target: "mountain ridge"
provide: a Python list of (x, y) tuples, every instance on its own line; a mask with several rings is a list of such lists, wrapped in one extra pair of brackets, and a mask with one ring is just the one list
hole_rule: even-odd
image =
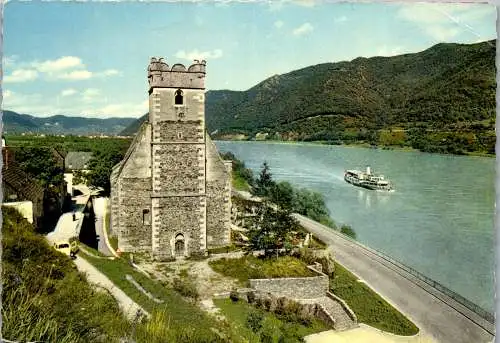
[(119, 117), (107, 118), (91, 118), (80, 116), (74, 116), (56, 115), (48, 117), (38, 117), (27, 114), (22, 114), (8, 110), (2, 110), (3, 134), (33, 133), (54, 134), (81, 134), (83, 135), (96, 134), (117, 135), (137, 119), (134, 118)]

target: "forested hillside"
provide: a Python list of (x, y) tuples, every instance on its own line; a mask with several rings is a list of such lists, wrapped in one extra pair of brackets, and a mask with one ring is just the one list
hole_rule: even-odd
[(59, 115), (48, 117), (38, 117), (26, 114), (21, 114), (8, 110), (4, 110), (2, 114), (3, 128), (3, 132), (8, 134), (27, 133), (62, 134), (79, 134), (84, 135), (99, 134), (114, 135), (118, 134), (134, 121), (134, 118), (94, 118), (67, 116)]
[[(208, 130), (215, 139), (268, 139), (302, 141), (322, 141), (332, 144), (364, 143), (369, 145), (410, 147), (424, 151), (461, 154), (469, 152), (495, 154), (495, 102), (496, 80), (495, 59), (496, 55), (495, 40), (474, 44), (462, 44), (442, 43), (418, 53), (387, 57), (357, 58), (350, 62), (328, 63), (311, 66), (282, 75), (276, 75), (245, 91), (214, 90), (206, 93), (206, 122)], [(131, 125), (124, 133), (133, 134), (146, 116)]]
[(495, 40), (471, 45), (459, 44), (439, 44), (419, 53), (388, 57), (358, 58), (350, 62), (329, 63), (312, 66), (285, 74), (274, 76), (244, 92), (222, 91), (211, 91), (207, 93), (207, 126), (216, 138), (229, 138), (238, 132), (251, 139), (258, 133), (267, 133), (267, 139), (301, 140), (306, 141), (328, 141), (332, 143), (347, 143), (362, 142), (379, 145), (394, 145), (409, 146), (426, 151), (460, 153), (471, 151), (494, 153), (495, 93)]

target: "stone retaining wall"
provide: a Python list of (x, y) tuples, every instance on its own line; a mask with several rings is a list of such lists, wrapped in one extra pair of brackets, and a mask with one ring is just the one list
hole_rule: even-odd
[(314, 272), (318, 276), (308, 277), (286, 278), (258, 279), (249, 279), (250, 287), (260, 292), (268, 293), (293, 299), (310, 299), (324, 297), (329, 288), (329, 281), (328, 276), (312, 267), (308, 266), (309, 269)]
[(344, 300), (338, 297), (332, 293), (327, 291), (326, 296), (334, 301), (338, 302), (342, 307), (347, 314), (353, 321), (355, 323), (357, 323), (357, 317), (355, 314), (347, 304)]

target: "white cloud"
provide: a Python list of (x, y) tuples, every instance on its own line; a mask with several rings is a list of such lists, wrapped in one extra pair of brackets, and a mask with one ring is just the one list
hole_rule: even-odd
[(274, 26), (279, 29), (284, 25), (284, 22), (280, 20), (279, 20), (275, 22), (274, 21)]
[(491, 15), (495, 10), (494, 6), (482, 4), (450, 4), (428, 3), (411, 4), (401, 5), (398, 15), (401, 19), (412, 22), (421, 27), (424, 32), (435, 40), (441, 42), (450, 40), (462, 33), (467, 31), (481, 39), (481, 35), (475, 31), (473, 27), (482, 23), (488, 15)]
[[(25, 109), (27, 108), (29, 109), (32, 105), (36, 106), (43, 105), (43, 99), (41, 95), (36, 93), (26, 94), (17, 93), (10, 90), (3, 90), (3, 108), (11, 110), (17, 110), (20, 112), (26, 112), (30, 113)], [(50, 106), (49, 104), (45, 104), (46, 106)]]
[(403, 53), (403, 51), (402, 47), (399, 46), (390, 48), (388, 46), (384, 45), (385, 46), (380, 47), (376, 54), (376, 56), (385, 56), (387, 57), (392, 56), (399, 55)]
[[(61, 92), (52, 97), (36, 93), (24, 94), (15, 92), (8, 90), (3, 90), (3, 108), (21, 113), (25, 113), (37, 116), (48, 116), (61, 114), (66, 115), (84, 116), (107, 117), (119, 116), (124, 117), (139, 117), (148, 111), (148, 98), (138, 102), (133, 101), (116, 103), (111, 103), (105, 99), (100, 97), (101, 92), (97, 89), (89, 88), (82, 92), (83, 96), (73, 97), (65, 96), (61, 96)], [(85, 96), (93, 97), (93, 101), (85, 101)]]
[(87, 88), (89, 89), (85, 89), (82, 93), (82, 100), (85, 102), (90, 102), (95, 100), (101, 93), (99, 89), (93, 88)]
[(60, 74), (54, 76), (58, 79), (67, 80), (86, 80), (91, 78), (92, 76), (92, 72), (85, 70), (77, 70), (69, 72)]
[(4, 83), (18, 83), (30, 81), (37, 79), (39, 74), (36, 70), (28, 69), (15, 69), (11, 74), (4, 77), (3, 80)]
[(211, 51), (207, 51), (201, 52), (197, 49), (196, 49), (189, 52), (182, 50), (179, 51), (174, 55), (178, 58), (192, 61), (196, 59), (199, 60), (204, 60), (217, 59), (223, 56), (223, 53), (221, 49), (215, 49)]
[(12, 55), (10, 56), (4, 56), (3, 59), (3, 68), (8, 68), (14, 66), (16, 61), (18, 57), (17, 55)]
[(4, 99), (9, 98), (11, 98), (13, 94), (13, 92), (9, 90), (4, 90), (2, 93), (2, 95)]
[(336, 23), (340, 23), (345, 22), (349, 19), (345, 16), (341, 16), (334, 19), (335, 24)]
[(17, 55), (4, 58), (4, 67), (11, 67), (15, 65), (16, 69), (9, 75), (5, 76), (4, 81), (8, 83), (30, 81), (39, 77), (45, 80), (51, 81), (58, 80), (66, 80), (71, 81), (86, 80), (97, 77), (102, 78), (121, 75), (121, 72), (115, 69), (106, 69), (102, 71), (89, 71), (85, 65), (79, 57), (71, 56), (64, 56), (57, 59), (51, 60), (27, 62), (17, 62)]
[(147, 99), (139, 103), (128, 103), (110, 104), (100, 107), (86, 110), (86, 114), (95, 116), (118, 117), (138, 117), (142, 115), (148, 111), (149, 102)]
[(303, 7), (314, 7), (316, 5), (317, 1), (315, 0), (294, 0), (293, 3)]
[(39, 71), (44, 73), (48, 73), (57, 72), (69, 69), (75, 69), (84, 68), (85, 66), (80, 58), (73, 56), (64, 56), (60, 58), (55, 60), (49, 60), (42, 62), (32, 62), (33, 67)]
[(121, 74), (118, 70), (114, 69), (108, 69), (104, 71), (101, 74), (104, 76), (110, 76), (119, 75)]
[(307, 7), (311, 8), (315, 6), (319, 1), (317, 0), (274, 0), (269, 2), (269, 11), (273, 12), (280, 11), (286, 3), (287, 4), (291, 4), (303, 7)]
[(282, 9), (285, 2), (286, 1), (273, 1), (269, 2), (269, 11), (273, 12), (278, 11)]
[(62, 90), (60, 95), (64, 97), (73, 95), (77, 94), (77, 91), (74, 89), (64, 89), (66, 90)]
[(307, 34), (308, 33), (313, 31), (314, 29), (314, 27), (309, 23), (307, 22), (305, 23), (293, 30), (293, 34), (298, 36), (299, 35)]

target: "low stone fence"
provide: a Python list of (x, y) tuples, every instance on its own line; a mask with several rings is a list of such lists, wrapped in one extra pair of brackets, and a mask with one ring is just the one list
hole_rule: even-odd
[[(335, 328), (336, 321), (321, 304), (316, 303), (312, 298), (310, 301), (301, 302), (282, 296), (278, 296), (275, 294), (257, 291), (249, 288), (243, 288), (236, 291), (238, 295), (239, 299), (243, 300), (257, 307), (269, 312), (292, 311), (301, 318), (317, 318), (333, 329)], [(214, 299), (222, 299), (230, 297), (230, 292), (226, 292), (222, 293), (214, 294)]]
[(255, 279), (250, 279), (249, 282), (251, 288), (259, 292), (268, 293), (293, 299), (310, 299), (324, 297), (329, 288), (329, 280), (328, 276), (312, 266), (307, 267), (317, 276), (307, 277), (285, 278)]

